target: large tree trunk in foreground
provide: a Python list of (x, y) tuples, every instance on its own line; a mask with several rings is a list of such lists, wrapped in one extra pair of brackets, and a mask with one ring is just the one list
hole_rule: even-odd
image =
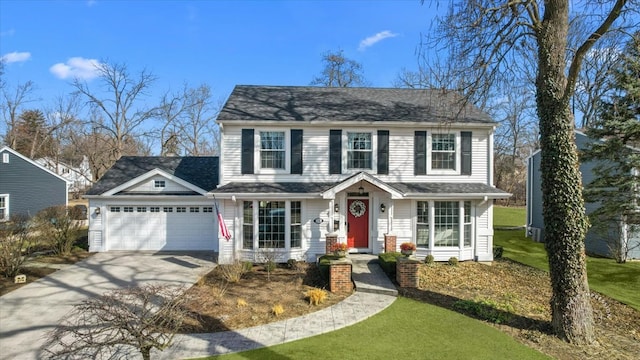
[(552, 323), (554, 331), (558, 336), (576, 344), (588, 344), (594, 341), (593, 318), (588, 287), (584, 246), (584, 238), (588, 227), (582, 195), (582, 185), (574, 134), (574, 120), (569, 108), (569, 97), (566, 93), (567, 85), (565, 52), (568, 26), (568, 1), (547, 1), (545, 5), (545, 19), (538, 31), (538, 46), (539, 66), (537, 80), (537, 110), (540, 122), (542, 157), (541, 164), (543, 203), (543, 212), (545, 227), (545, 247), (547, 251), (553, 295), (551, 299)]

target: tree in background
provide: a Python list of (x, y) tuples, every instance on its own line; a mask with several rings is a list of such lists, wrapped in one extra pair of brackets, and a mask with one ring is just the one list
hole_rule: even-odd
[(640, 32), (636, 32), (633, 39), (625, 47), (612, 71), (612, 80), (609, 87), (613, 92), (610, 97), (602, 100), (598, 109), (598, 114), (593, 127), (587, 131), (587, 135), (600, 141), (594, 141), (583, 154), (583, 161), (596, 161), (593, 171), (595, 176), (593, 181), (586, 185), (584, 193), (586, 201), (599, 203), (599, 207), (591, 213), (590, 218), (593, 224), (605, 234), (611, 231), (613, 236), (605, 239), (608, 243), (615, 259), (619, 262), (625, 262), (629, 251), (640, 245), (640, 243), (631, 243), (629, 237), (625, 235), (624, 227), (639, 229), (640, 225), (640, 208), (638, 203), (640, 180), (640, 152), (637, 148), (640, 144)]
[(19, 84), (13, 89), (3, 83), (2, 92), (3, 101), (0, 105), (5, 125), (6, 132), (4, 135), (4, 143), (10, 147), (15, 149), (19, 138), (17, 132), (19, 120), (19, 116), (26, 104), (34, 100), (32, 94), (36, 88), (32, 81), (28, 81), (23, 84)]
[(343, 87), (366, 86), (367, 82), (364, 77), (361, 64), (345, 57), (342, 49), (334, 52), (329, 51), (322, 55), (322, 60), (324, 64), (324, 68), (319, 76), (315, 77), (310, 84), (328, 87)]
[(101, 63), (97, 66), (98, 78), (102, 85), (102, 92), (89, 88), (88, 84), (77, 79), (72, 84), (78, 94), (85, 98), (94, 115), (90, 121), (91, 132), (99, 132), (106, 135), (106, 143), (101, 147), (109, 153), (109, 167), (123, 155), (137, 155), (140, 149), (133, 149), (132, 145), (140, 145), (135, 137), (144, 136), (144, 125), (154, 116), (155, 110), (146, 108), (142, 101), (146, 94), (156, 79), (154, 75), (144, 70), (134, 76), (129, 72), (125, 64), (111, 63)]
[(48, 137), (49, 130), (47, 128), (45, 117), (42, 111), (38, 110), (24, 110), (19, 116), (16, 128), (12, 131), (15, 138), (15, 144), (12, 148), (22, 154), (30, 158), (34, 159), (46, 156), (50, 153), (50, 149), (51, 143)]
[(515, 82), (526, 81), (530, 76), (524, 67), (532, 63), (535, 75), (536, 107), (540, 132), (543, 211), (545, 226), (545, 246), (548, 256), (552, 289), (551, 305), (553, 330), (558, 337), (577, 344), (588, 344), (594, 342), (593, 317), (587, 280), (584, 241), (588, 224), (585, 212), (574, 132), (574, 121), (570, 105), (583, 61), (596, 42), (609, 31), (637, 25), (621, 14), (639, 9), (633, 1), (619, 0), (606, 4), (586, 2), (572, 5), (583, 13), (572, 12), (572, 16), (582, 18), (587, 24), (574, 49), (569, 47), (569, 0), (525, 1), (500, 3), (490, 0), (451, 2), (444, 16), (438, 18), (427, 42), (432, 50), (448, 49), (452, 56), (447, 57), (461, 82), (458, 88), (471, 99), (487, 99), (487, 93), (495, 89), (496, 84), (504, 88)]

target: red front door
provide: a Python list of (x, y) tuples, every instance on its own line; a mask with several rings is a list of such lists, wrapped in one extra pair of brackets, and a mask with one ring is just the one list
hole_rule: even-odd
[(347, 239), (348, 246), (351, 248), (368, 248), (369, 226), (369, 216), (368, 214), (369, 208), (367, 199), (349, 199), (347, 202), (347, 220), (348, 224)]

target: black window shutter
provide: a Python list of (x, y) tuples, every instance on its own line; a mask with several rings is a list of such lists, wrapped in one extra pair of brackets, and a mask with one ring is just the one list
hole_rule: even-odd
[(241, 149), (242, 153), (241, 158), (241, 174), (254, 174), (254, 129), (242, 129), (242, 140)]
[(378, 148), (377, 151), (377, 174), (389, 174), (389, 130), (378, 130), (377, 143)]
[(472, 153), (472, 132), (461, 132), (461, 175), (471, 175)]
[(341, 174), (341, 163), (342, 147), (341, 143), (342, 137), (342, 130), (330, 130), (329, 145), (329, 174)]
[(290, 156), (291, 164), (291, 174), (302, 174), (303, 170), (303, 130), (299, 129), (291, 129), (291, 152)]
[(426, 131), (415, 131), (414, 140), (414, 175), (426, 175), (426, 143), (427, 135)]

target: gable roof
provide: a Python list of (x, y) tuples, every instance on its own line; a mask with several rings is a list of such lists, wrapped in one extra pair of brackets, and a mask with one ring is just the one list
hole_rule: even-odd
[(42, 170), (54, 176), (59, 179), (68, 184), (71, 183), (67, 179), (44, 166), (33, 160), (21, 154), (17, 151), (7, 146), (3, 146), (0, 150), (0, 153), (8, 152), (16, 156)]
[(464, 104), (464, 98), (456, 92), (449, 90), (394, 88), (353, 88), (278, 86), (259, 86), (237, 85), (234, 89), (218, 116), (218, 122), (248, 121), (338, 122), (342, 121), (357, 122), (395, 122), (438, 123), (455, 122), (491, 125), (496, 123), (486, 113), (469, 103)]
[(218, 172), (219, 162), (218, 157), (148, 157), (126, 156), (121, 158), (103, 175), (101, 179), (97, 182), (87, 191), (86, 195), (100, 195), (125, 183), (131, 180), (154, 170), (160, 170), (165, 173), (172, 175), (207, 191), (215, 189), (218, 183)]

